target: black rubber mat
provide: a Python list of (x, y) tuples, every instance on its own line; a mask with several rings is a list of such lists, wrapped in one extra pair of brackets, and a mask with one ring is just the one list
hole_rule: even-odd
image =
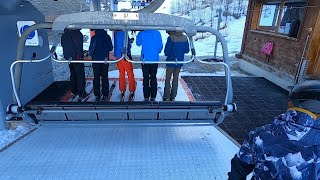
[[(263, 78), (255, 77), (232, 77), (234, 96), (234, 102), (237, 104), (238, 112), (234, 113), (225, 119), (223, 123), (218, 125), (238, 142), (241, 144), (246, 137), (249, 131), (266, 124), (271, 123), (274, 117), (286, 111), (288, 93), (287, 91)], [(187, 84), (197, 101), (212, 101), (216, 100), (225, 101), (226, 85), (225, 77), (195, 77), (186, 76), (182, 77)]]

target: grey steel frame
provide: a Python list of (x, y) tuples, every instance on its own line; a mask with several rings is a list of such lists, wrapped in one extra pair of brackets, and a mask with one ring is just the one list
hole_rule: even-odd
[[(114, 20), (113, 16), (115, 12), (83, 12), (79, 13), (69, 14), (60, 16), (52, 23), (41, 23), (33, 25), (24, 32), (19, 40), (17, 55), (17, 60), (11, 65), (10, 70), (14, 95), (19, 108), (23, 107), (19, 97), (19, 93), (21, 77), (21, 71), (22, 66), (17, 66), (15, 77), (14, 74), (13, 69), (16, 64), (24, 63), (41, 62), (47, 60), (51, 56), (51, 60), (61, 63), (115, 63), (119, 61), (123, 58), (133, 63), (146, 63), (169, 64), (185, 64), (196, 60), (201, 63), (221, 65), (225, 66), (225, 71), (227, 82), (227, 91), (223, 109), (221, 109), (221, 115), (222, 119), (218, 120), (217, 124), (221, 123), (228, 112), (236, 111), (236, 106), (233, 102), (233, 94), (231, 76), (229, 65), (229, 61), (227, 44), (224, 38), (219, 31), (209, 27), (199, 26), (195, 26), (192, 21), (184, 18), (163, 14), (145, 13), (125, 12), (130, 13), (138, 14), (140, 20)], [(192, 55), (191, 59), (186, 61), (162, 62), (155, 61), (155, 62), (138, 61), (130, 60), (126, 55), (127, 37), (123, 45), (123, 56), (119, 59), (112, 61), (107, 60), (103, 61), (65, 60), (58, 60), (53, 57), (53, 53), (59, 42), (62, 33), (66, 28), (71, 29), (79, 29), (83, 28), (100, 29), (125, 30), (126, 36), (128, 35), (127, 30), (143, 30), (150, 29), (161, 30), (178, 31), (185, 32), (189, 39), (189, 45), (191, 49)], [(50, 53), (52, 53), (43, 59), (35, 60), (22, 60), (24, 43), (29, 34), (33, 31), (42, 28), (51, 28), (57, 34), (57, 38), (52, 47)], [(223, 58), (224, 62), (207, 62), (196, 58), (196, 53), (194, 47), (192, 37), (198, 32), (210, 32), (218, 38), (221, 43), (223, 52)], [(170, 22), (166, 20), (170, 18)], [(19, 109), (15, 107), (14, 109)]]

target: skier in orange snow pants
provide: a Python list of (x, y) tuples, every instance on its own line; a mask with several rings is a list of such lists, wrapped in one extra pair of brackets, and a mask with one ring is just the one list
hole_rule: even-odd
[[(136, 82), (134, 76), (132, 63), (124, 59), (123, 59), (116, 63), (119, 71), (119, 89), (121, 92), (123, 97), (126, 90), (126, 80), (125, 76), (127, 72), (129, 85), (129, 89), (130, 93), (129, 99), (133, 99), (134, 97), (134, 93), (136, 89)], [(125, 32), (118, 30), (114, 32), (114, 55), (116, 58), (120, 58), (122, 54), (122, 50), (125, 36)], [(127, 54), (130, 59), (132, 59), (130, 50), (131, 46), (132, 40), (128, 39), (128, 45)]]
[(128, 79), (129, 85), (129, 91), (131, 92), (135, 92), (136, 88), (136, 84), (133, 71), (133, 67), (132, 63), (129, 62), (124, 59), (120, 60), (122, 61), (117, 62), (117, 66), (119, 71), (119, 90), (122, 92), (126, 91), (126, 84), (125, 73), (127, 72)]

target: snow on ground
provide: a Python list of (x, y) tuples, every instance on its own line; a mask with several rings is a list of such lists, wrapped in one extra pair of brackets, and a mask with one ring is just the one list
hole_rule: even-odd
[(17, 139), (29, 132), (31, 129), (30, 127), (26, 126), (18, 126), (17, 128), (10, 130), (8, 130), (0, 131), (0, 150)]
[[(196, 73), (182, 72), (181, 71), (180, 76), (225, 76), (224, 72), (206, 73)], [(157, 78), (164, 79), (165, 77), (165, 68), (158, 68), (157, 74)], [(109, 71), (108, 76), (109, 74), (109, 78), (118, 78), (119, 76), (119, 71), (117, 70), (113, 70), (115, 71)], [(142, 71), (142, 69), (134, 69), (134, 72), (135, 78), (143, 78)], [(232, 76), (246, 76), (242, 74), (237, 72), (232, 72)]]
[[(243, 31), (244, 31), (245, 17), (241, 17), (240, 19), (231, 21), (229, 24), (225, 31), (226, 31), (228, 35), (224, 35), (227, 42), (229, 56), (230, 56), (234, 55), (240, 51), (242, 41)], [(213, 55), (214, 53), (215, 40), (215, 36), (214, 35), (210, 35), (206, 38), (202, 39), (200, 39), (194, 42), (194, 45), (198, 56), (200, 56)], [(217, 56), (222, 56), (222, 49), (219, 42), (217, 52)], [(207, 25), (209, 24), (205, 24), (205, 26)]]
[[(225, 37), (228, 44), (228, 50), (230, 57), (240, 51), (242, 40), (245, 22), (246, 17), (244, 15), (239, 19), (235, 19), (232, 17), (228, 18), (230, 19), (227, 25), (227, 29), (221, 30), (221, 32)], [(194, 45), (196, 50), (197, 56), (202, 56), (213, 55), (214, 51), (215, 39), (215, 35), (208, 35), (201, 33), (197, 33), (196, 37), (208, 36), (206, 38), (194, 41)], [(159, 13), (170, 14), (171, 0), (166, 0), (164, 4), (155, 12)], [(199, 15), (204, 13), (206, 18), (211, 16), (210, 7), (205, 9), (197, 12), (194, 12), (194, 16), (197, 16), (196, 13)], [(132, 55), (140, 55), (141, 49), (134, 44), (132, 48)], [(162, 41), (165, 46), (168, 35), (165, 31), (160, 31), (162, 37)], [(222, 56), (222, 49), (219, 42), (218, 47), (217, 56)], [(214, 18), (213, 27), (217, 27), (217, 23), (218, 21), (217, 17)], [(204, 20), (205, 22), (204, 26), (210, 26), (209, 20), (208, 18)], [(182, 16), (189, 19), (191, 18), (187, 16)], [(162, 50), (160, 55), (164, 55)], [(221, 22), (221, 26), (225, 25)], [(197, 22), (197, 18), (195, 21)]]
[[(225, 76), (225, 75), (224, 71), (219, 71), (212, 73), (190, 73), (186, 71), (187, 72), (182, 72), (181, 71), (180, 76), (201, 76), (205, 77), (212, 76)], [(243, 74), (239, 72), (234, 71), (236, 72), (232, 72), (231, 75), (231, 76), (244, 77), (248, 76)]]

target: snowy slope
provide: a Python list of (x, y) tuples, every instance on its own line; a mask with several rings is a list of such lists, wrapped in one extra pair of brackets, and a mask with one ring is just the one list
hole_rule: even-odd
[(31, 129), (31, 128), (24, 126), (18, 126), (18, 127), (12, 130), (8, 130), (0, 131), (0, 150), (11, 143), (12, 142), (29, 132)]
[[(245, 17), (241, 17), (241, 18), (237, 20), (233, 19), (229, 24), (225, 31), (224, 29), (222, 33), (224, 35), (227, 42), (229, 55), (233, 55), (240, 51), (242, 41), (243, 31), (244, 31)], [(202, 39), (197, 40), (194, 44), (196, 49), (197, 55), (200, 56), (213, 55), (214, 51), (215, 40), (215, 36), (213, 35), (209, 35), (209, 37)], [(222, 49), (220, 45), (218, 43), (217, 56), (222, 56)], [(208, 26), (210, 25), (208, 24), (204, 24)]]
[[(244, 15), (239, 19), (235, 19), (232, 17), (227, 18), (230, 19), (227, 24), (227, 28), (220, 32), (225, 36), (228, 46), (229, 55), (233, 55), (240, 51), (242, 40), (245, 22), (246, 17)], [(208, 37), (200, 40), (194, 41), (194, 45), (196, 49), (197, 56), (202, 56), (213, 55), (214, 51), (215, 40), (215, 36), (209, 34)], [(195, 17), (195, 22), (198, 22), (200, 18), (197, 18), (197, 16), (203, 16), (208, 18), (202, 19), (205, 23), (204, 26), (210, 26), (209, 20), (210, 20), (211, 11), (210, 8), (206, 8), (202, 10), (195, 10), (192, 15)], [(166, 0), (162, 6), (155, 12), (159, 13), (170, 14), (171, 0)], [(132, 48), (132, 55), (140, 55), (141, 48), (134, 45)], [(162, 41), (164, 45), (168, 36), (165, 31), (160, 31), (162, 36)], [(217, 56), (222, 56), (222, 51), (221, 46), (218, 46)], [(214, 17), (213, 27), (217, 27), (218, 17)], [(203, 34), (198, 32), (197, 37), (203, 36)], [(191, 17), (187, 16), (181, 16), (183, 17), (191, 19)], [(160, 55), (164, 55), (162, 50)], [(224, 26), (224, 23), (221, 23), (221, 26)], [(174, 14), (177, 15), (179, 14)]]
[[(228, 17), (229, 20), (227, 24), (227, 28), (220, 31), (224, 36), (228, 44), (228, 50), (230, 56), (235, 54), (240, 51), (245, 21), (245, 16), (243, 16), (239, 19), (235, 19), (232, 17)], [(194, 45), (196, 49), (197, 56), (202, 56), (213, 55), (214, 51), (215, 40), (215, 36), (198, 33), (196, 39), (200, 37), (205, 36), (208, 38), (201, 39), (194, 41)], [(195, 20), (193, 21), (197, 22), (201, 19), (203, 20), (205, 26), (210, 26), (210, 22), (209, 22), (211, 14), (211, 8), (206, 8), (201, 10), (196, 10), (191, 13)], [(171, 0), (166, 0), (162, 6), (155, 12), (158, 13), (170, 14)], [(131, 51), (132, 55), (140, 55), (141, 51), (141, 47), (137, 47), (134, 41)], [(163, 45), (165, 45), (168, 35), (165, 31), (160, 31), (162, 37), (162, 41)], [(89, 30), (84, 28), (81, 32), (85, 35), (89, 36)], [(222, 50), (220, 46), (218, 46), (217, 56), (222, 56)], [(218, 17), (214, 17), (213, 27), (217, 27)], [(84, 45), (84, 49), (88, 49), (89, 45), (90, 39)], [(137, 34), (132, 35), (129, 32), (129, 36), (135, 38)], [(164, 56), (163, 50), (159, 55)], [(183, 16), (183, 17), (191, 19), (191, 17), (187, 16)], [(222, 21), (221, 26), (223, 26), (226, 24)], [(200, 16), (206, 17), (207, 18), (200, 18)], [(173, 15), (178, 15), (177, 13)]]
[[(242, 40), (243, 32), (245, 21), (245, 17), (243, 16), (239, 19), (235, 19), (232, 17), (228, 17), (228, 23), (222, 22), (221, 26), (227, 25), (226, 28), (220, 31), (225, 37), (228, 44), (228, 48), (229, 56), (232, 56), (240, 50)], [(196, 49), (197, 57), (202, 56), (213, 55), (215, 42), (215, 37), (209, 33), (198, 33), (194, 38), (194, 45)], [(209, 22), (211, 14), (211, 8), (206, 8), (198, 10), (193, 10), (190, 14), (196, 23), (201, 17), (204, 22), (200, 25), (209, 26), (212, 24)], [(68, 74), (69, 70), (66, 64), (61, 64), (53, 63), (53, 68), (55, 72), (55, 80), (67, 80), (69, 75)], [(172, 0), (166, 0), (162, 6), (158, 9), (157, 13), (161, 13), (170, 14), (171, 4)], [(81, 32), (85, 35), (89, 37), (87, 41), (84, 44), (84, 49), (88, 50), (90, 43), (90, 38), (88, 29), (82, 29)], [(138, 57), (141, 53), (141, 47), (137, 47), (134, 41), (131, 51), (132, 55), (137, 55)], [(165, 45), (168, 35), (165, 31), (160, 31), (162, 37), (162, 41), (163, 45)], [(61, 46), (58, 46), (56, 51), (60, 59), (63, 57), (63, 52)], [(217, 51), (217, 56), (222, 56), (222, 50), (219, 45)], [(217, 16), (213, 20), (213, 27), (217, 26)], [(234, 71), (233, 75), (238, 76), (243, 75)], [(129, 33), (129, 36), (135, 38), (137, 34), (133, 34)], [(238, 62), (236, 61), (231, 61), (231, 65)], [(163, 50), (160, 54), (160, 56), (164, 56)], [(187, 75), (191, 75), (189, 72), (183, 72)], [(219, 76), (223, 74), (223, 72), (218, 72)], [(187, 16), (181, 16), (183, 17), (192, 19), (188, 16)], [(210, 75), (217, 75), (217, 73), (213, 74), (210, 73)], [(111, 35), (111, 31), (107, 32)], [(200, 75), (207, 75), (205, 74), (197, 74)], [(175, 15), (180, 15), (176, 13)]]
[[(223, 71), (219, 71), (211, 73), (190, 73), (185, 71), (181, 71), (179, 75), (182, 76), (201, 76), (205, 77), (212, 76), (225, 76), (225, 72)], [(164, 79), (165, 77), (165, 69), (163, 68), (158, 68), (156, 77), (159, 79)], [(108, 77), (111, 78), (118, 78), (119, 76), (119, 71), (117, 70), (113, 70), (115, 71), (109, 71), (108, 73)], [(142, 71), (142, 69), (134, 69), (134, 74), (135, 78), (143, 78)], [(232, 72), (231, 75), (234, 76), (247, 76), (237, 72)]]

